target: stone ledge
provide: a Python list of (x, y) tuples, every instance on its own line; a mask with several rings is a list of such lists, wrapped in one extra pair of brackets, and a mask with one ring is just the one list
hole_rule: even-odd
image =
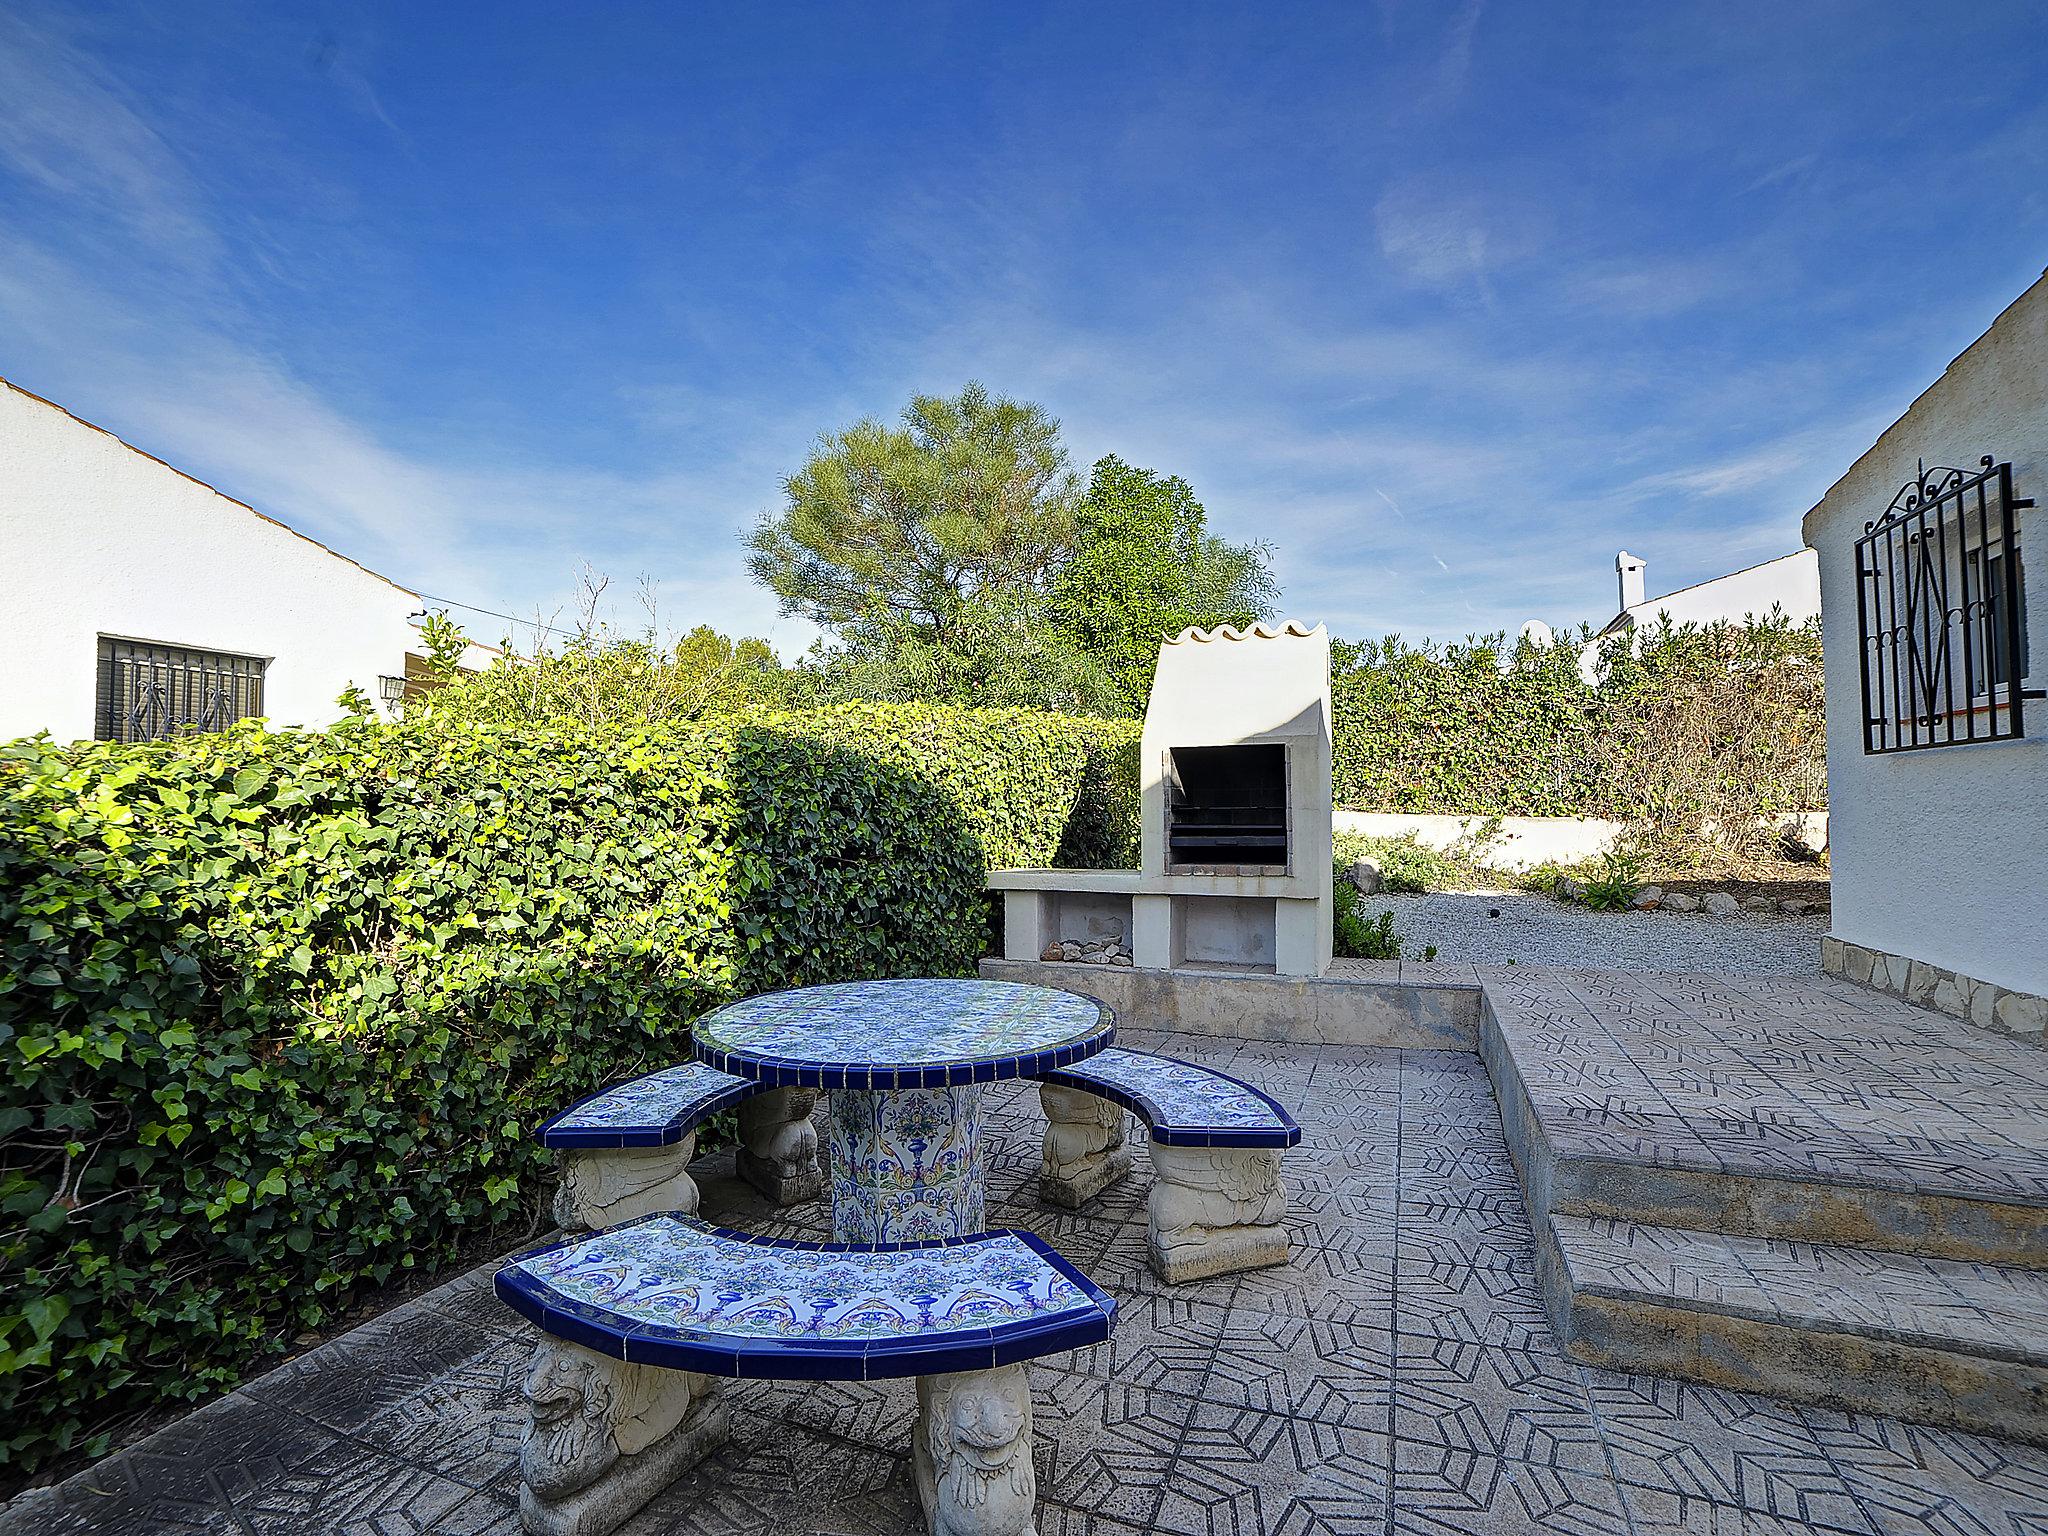
[(1475, 1051), (1481, 995), (1476, 980), (1462, 979), (1434, 985), (1335, 976), (1312, 978), (1176, 969), (1129, 968), (990, 958), (979, 964), (982, 977), (1058, 988), (1097, 998), (1126, 1020), (1142, 1020), (1146, 1029), (1302, 1044)]
[(2036, 1044), (2048, 1044), (2048, 998), (2015, 991), (1921, 961), (1826, 936), (1821, 941), (1822, 972), (1928, 1007), (1986, 1029)]

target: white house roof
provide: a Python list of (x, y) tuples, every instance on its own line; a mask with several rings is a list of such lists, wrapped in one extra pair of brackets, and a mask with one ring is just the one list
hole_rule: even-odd
[(0, 375), (0, 385), (61, 415), (81, 426), (106, 436), (126, 450), (161, 466), (248, 512), (252, 516), (266, 522), (385, 583), (405, 595), (424, 601), (420, 593), (397, 582), (291, 527), (280, 519), (266, 514), (161, 458), (138, 447), (105, 428), (78, 416), (62, 406)]

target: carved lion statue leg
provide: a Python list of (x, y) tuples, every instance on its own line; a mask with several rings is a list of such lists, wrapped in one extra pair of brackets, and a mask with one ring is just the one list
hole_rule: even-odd
[(1039, 1094), (1047, 1120), (1039, 1185), (1041, 1199), (1067, 1209), (1077, 1209), (1128, 1174), (1133, 1162), (1125, 1144), (1126, 1113), (1120, 1106), (1085, 1090), (1042, 1083)]
[(563, 1150), (557, 1154), (560, 1174), (553, 1211), (554, 1219), (565, 1231), (593, 1230), (650, 1214), (672, 1212), (694, 1215), (699, 1207), (699, 1191), (687, 1168), (696, 1148), (694, 1134), (669, 1147), (621, 1149)]
[(993, 1369), (918, 1377), (919, 1414), (913, 1434), (913, 1475), (930, 1536), (1038, 1536), (1035, 1521), (1036, 1486), (1032, 1447), (1030, 1390), (1024, 1365), (1014, 1364)]
[(1149, 1150), (1157, 1174), (1148, 1199), (1150, 1257), (1155, 1272), (1168, 1283), (1179, 1283), (1287, 1262), (1290, 1242), (1283, 1221), (1288, 1202), (1279, 1180), (1278, 1150), (1164, 1146), (1155, 1141)]
[(713, 1377), (623, 1362), (544, 1334), (536, 1348), (523, 1388), (530, 1416), (521, 1450), (520, 1520), (528, 1536), (606, 1536), (725, 1439), (728, 1420)]
[(789, 1205), (821, 1197), (828, 1184), (820, 1164), (818, 1137), (811, 1118), (817, 1104), (817, 1089), (780, 1087), (742, 1101), (737, 1111), (741, 1144), (735, 1158), (738, 1174), (779, 1205)]

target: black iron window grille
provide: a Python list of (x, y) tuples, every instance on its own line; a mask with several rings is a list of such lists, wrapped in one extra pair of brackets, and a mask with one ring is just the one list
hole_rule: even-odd
[(265, 659), (102, 636), (98, 651), (95, 735), (98, 739), (131, 742), (155, 740), (190, 731), (216, 731), (236, 720), (262, 714)]
[(2026, 689), (2027, 647), (2018, 512), (2035, 504), (2013, 495), (2011, 465), (1985, 457), (1976, 471), (1920, 465), (1917, 479), (1900, 490), (1883, 516), (1870, 523), (1855, 545), (1864, 751), (1875, 754), (2017, 738), (2023, 734), (2023, 702), (2041, 694)]

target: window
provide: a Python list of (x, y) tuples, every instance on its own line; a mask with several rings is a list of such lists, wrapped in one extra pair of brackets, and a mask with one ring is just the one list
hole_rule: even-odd
[(2027, 654), (2018, 513), (2034, 503), (2013, 495), (2011, 466), (1985, 458), (1976, 472), (1921, 466), (1918, 478), (1900, 491), (1882, 517), (1870, 523), (1856, 545), (1864, 747), (1871, 754), (2016, 738), (2022, 734), (2025, 687)]
[(128, 742), (155, 740), (184, 732), (219, 730), (235, 720), (262, 714), (265, 659), (103, 636), (99, 637), (95, 734), (98, 739)]
[[(2008, 557), (2002, 549), (1970, 550), (1969, 561), (1980, 576), (1975, 586), (1985, 594), (1984, 610), (1976, 617), (1981, 634), (1976, 647), (1971, 679), (1972, 701), (1983, 700), (2009, 681), (2015, 649), (2021, 660), (2021, 682), (2025, 681), (2028, 640), (2025, 606), (2024, 571), (2017, 548)], [(2013, 595), (2010, 606), (2018, 618), (2016, 649), (2012, 625), (2007, 623), (2008, 588)], [(2015, 567), (2009, 580), (2004, 563), (2009, 557)]]

